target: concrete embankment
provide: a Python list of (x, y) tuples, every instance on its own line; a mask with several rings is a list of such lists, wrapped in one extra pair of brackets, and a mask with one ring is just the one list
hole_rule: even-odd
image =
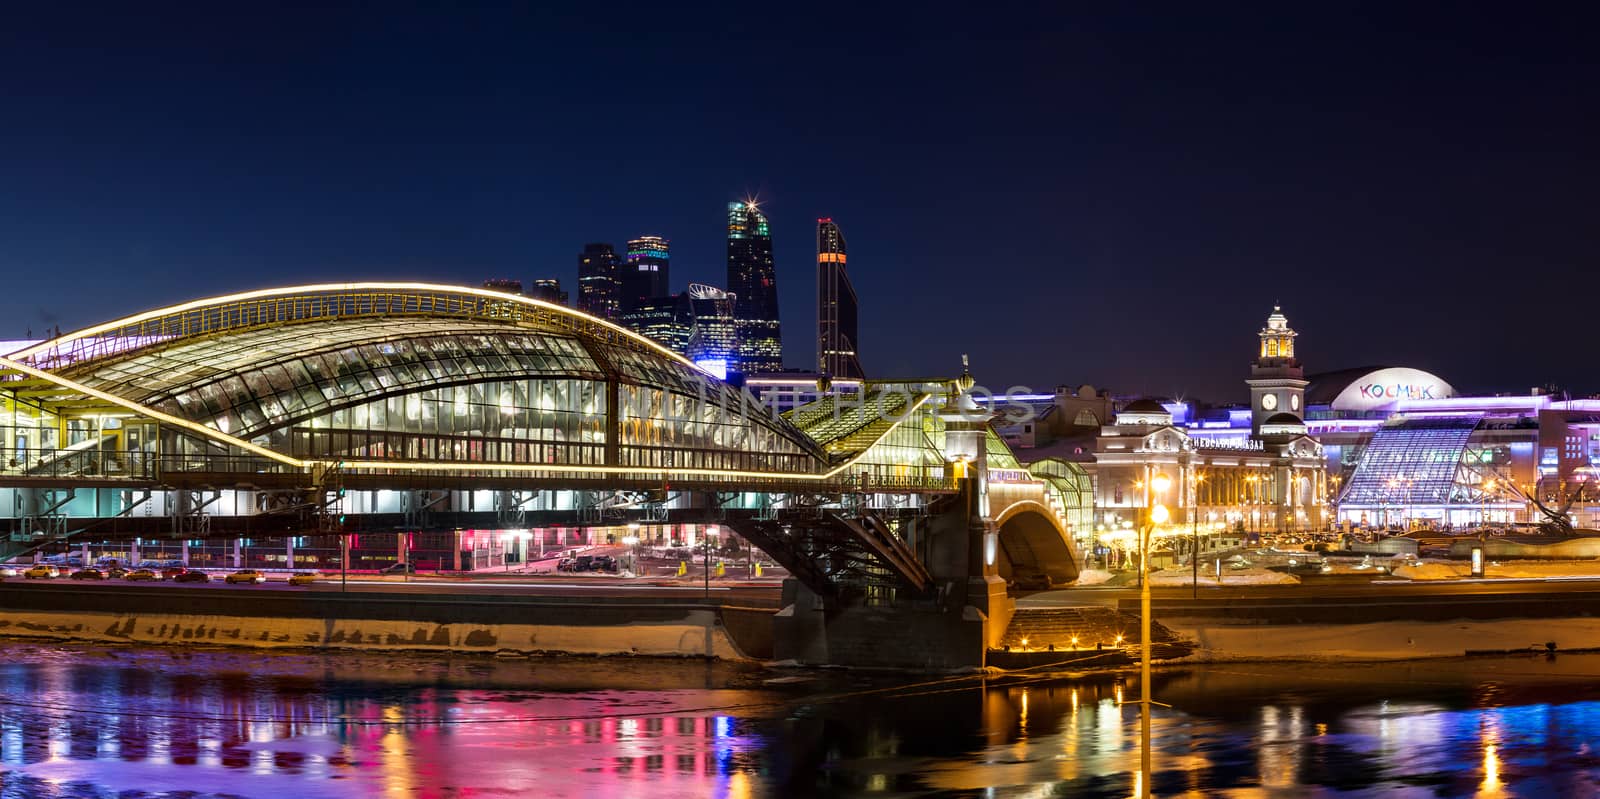
[(148, 644), (180, 644), (275, 648), (460, 651), (490, 653), (563, 653), (768, 659), (772, 650), (771, 618), (776, 608), (747, 608), (624, 597), (511, 596), (319, 591), (179, 590), (163, 586), (96, 586), (85, 591), (66, 586), (0, 586), (0, 636)]
[[(1600, 591), (1544, 591), (1532, 588), (1519, 592), (1433, 596), (1373, 596), (1238, 598), (1226, 600), (1157, 600), (1152, 615), (1177, 636), (1193, 643), (1194, 651), (1185, 660), (1381, 660), (1460, 656), (1477, 653), (1537, 650), (1549, 646), (1559, 651), (1600, 649)], [(1123, 610), (1137, 610), (1137, 602), (1119, 602)]]

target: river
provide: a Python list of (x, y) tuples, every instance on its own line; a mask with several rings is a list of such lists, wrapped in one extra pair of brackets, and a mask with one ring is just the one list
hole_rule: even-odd
[[(80, 647), (5, 640), (0, 658), (0, 799), (47, 797), (502, 797), (1029, 796), (1121, 797), (1138, 790), (1137, 706), (1135, 676), (1026, 672), (999, 679), (937, 679), (771, 669), (740, 664), (640, 659), (543, 658), (539, 659)], [(1600, 655), (1481, 658), (1364, 665), (1238, 664), (1164, 669), (1152, 683), (1159, 706), (1154, 719), (1155, 792), (1165, 796), (1587, 796), (1600, 791)]]

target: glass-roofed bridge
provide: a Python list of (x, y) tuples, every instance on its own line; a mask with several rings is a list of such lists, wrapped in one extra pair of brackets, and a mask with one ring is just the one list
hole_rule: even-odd
[[(1021, 468), (979, 410), (961, 396), (971, 379), (870, 383), (868, 402), (848, 405), (831, 396), (781, 414), (647, 338), (565, 307), (493, 290), (431, 284), (374, 282), (267, 289), (205, 299), (139, 313), (23, 347), (0, 357), (0, 522), (7, 526), (4, 557), (81, 541), (347, 538), (385, 532), (452, 537), (459, 557), (462, 535), (557, 525), (696, 524), (725, 526), (765, 551), (818, 594), (932, 595), (943, 578), (1021, 571), (1068, 583), (1079, 568), (1067, 528), (1089, 499), (1075, 490), (1071, 464), (1047, 464), (1036, 474)], [(977, 524), (962, 557), (941, 556), (933, 521), (959, 505)]]

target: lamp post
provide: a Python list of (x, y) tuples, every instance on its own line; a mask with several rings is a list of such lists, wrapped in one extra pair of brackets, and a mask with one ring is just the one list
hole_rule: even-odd
[(1191, 520), (1192, 549), (1191, 554), (1192, 576), (1192, 598), (1198, 599), (1198, 557), (1200, 552), (1198, 528), (1198, 507), (1195, 500), (1199, 483), (1204, 481), (1204, 475), (1192, 475), (1189, 509)]
[[(1158, 503), (1150, 507), (1148, 523), (1143, 527), (1140, 539), (1141, 615), (1141, 652), (1140, 656), (1141, 692), (1141, 797), (1150, 797), (1152, 772), (1151, 719), (1151, 595), (1148, 571), (1150, 540), (1157, 525), (1166, 523), (1171, 516), (1164, 505)], [(1165, 475), (1158, 475), (1157, 479), (1166, 482)]]

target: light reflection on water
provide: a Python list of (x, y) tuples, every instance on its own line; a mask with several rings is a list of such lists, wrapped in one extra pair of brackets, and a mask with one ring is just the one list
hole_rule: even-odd
[[(164, 650), (93, 650), (10, 645), (0, 664), (0, 797), (247, 796), (281, 798), (501, 795), (652, 797), (832, 795), (1130, 796), (1139, 791), (1137, 707), (1118, 700), (1138, 695), (1137, 685), (1106, 674), (904, 685), (873, 676), (821, 674), (802, 684), (767, 684), (777, 673), (748, 667), (653, 661), (526, 661), (505, 663), (471, 659), (196, 652), (177, 657)], [(1155, 713), (1157, 795), (1594, 796), (1600, 770), (1600, 696), (1595, 689), (1600, 656), (1563, 656), (1559, 661), (1504, 659), (1342, 667), (1265, 666), (1166, 671), (1154, 683), (1156, 697), (1175, 706)]]

